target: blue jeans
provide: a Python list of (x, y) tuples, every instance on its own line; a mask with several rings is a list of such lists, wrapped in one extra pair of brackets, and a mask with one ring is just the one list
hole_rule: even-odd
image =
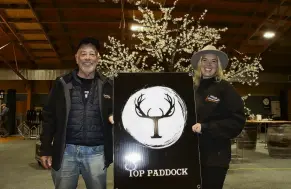
[(58, 171), (52, 170), (52, 176), (55, 187), (55, 189), (77, 189), (79, 175), (81, 174), (85, 182), (87, 189), (106, 189), (106, 169), (104, 169), (104, 146), (82, 146), (67, 144), (65, 150), (61, 167)]

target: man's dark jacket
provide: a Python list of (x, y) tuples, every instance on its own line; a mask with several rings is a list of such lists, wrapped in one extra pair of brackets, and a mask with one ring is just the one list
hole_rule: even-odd
[(238, 136), (241, 132), (244, 126), (246, 118), (245, 119), (243, 101), (231, 84), (224, 80), (218, 82), (213, 78), (209, 79), (202, 79), (198, 88), (195, 93), (197, 106), (197, 122), (201, 124), (202, 128), (201, 129), (200, 141), (201, 159), (202, 166), (211, 166), (228, 168), (231, 158), (231, 142), (230, 140)]
[[(66, 144), (66, 128), (71, 105), (70, 92), (73, 86), (72, 83), (73, 77), (72, 72), (65, 75), (57, 78), (53, 87), (49, 94), (48, 101), (47, 105), (43, 108), (43, 129), (42, 133), (40, 137), (41, 143), (40, 152), (40, 156), (52, 156), (52, 167), (55, 171), (60, 169)], [(105, 167), (108, 167), (112, 163), (113, 157), (112, 127), (109, 122), (108, 118), (112, 113), (112, 82), (107, 78), (97, 72), (96, 73), (96, 77), (98, 77), (97, 92), (98, 92), (100, 112), (102, 113), (103, 123), (104, 139)]]

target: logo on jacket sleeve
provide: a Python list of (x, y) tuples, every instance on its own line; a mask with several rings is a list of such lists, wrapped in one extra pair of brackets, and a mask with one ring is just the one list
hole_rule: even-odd
[(213, 102), (216, 103), (220, 102), (220, 99), (212, 95), (208, 95), (205, 100), (205, 101), (209, 102)]

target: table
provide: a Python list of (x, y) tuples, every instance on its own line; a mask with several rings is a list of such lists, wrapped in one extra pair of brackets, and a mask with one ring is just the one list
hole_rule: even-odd
[(248, 120), (245, 122), (250, 123), (258, 123), (258, 125), (264, 124), (262, 125), (264, 125), (265, 133), (265, 147), (267, 147), (267, 131), (266, 129), (269, 123), (273, 124), (271, 123), (276, 124), (291, 124), (291, 121), (281, 120), (259, 120), (261, 121), (257, 120)]

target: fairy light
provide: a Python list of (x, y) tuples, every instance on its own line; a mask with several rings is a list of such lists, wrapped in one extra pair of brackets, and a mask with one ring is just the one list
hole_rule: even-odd
[[(155, 17), (154, 12), (145, 6), (142, 6), (142, 1), (136, 1), (136, 5), (141, 14), (141, 18), (132, 18), (136, 23), (129, 28), (133, 31), (132, 38), (139, 41), (132, 50), (127, 47), (120, 41), (112, 37), (108, 36), (108, 43), (104, 43), (107, 53), (103, 54), (100, 61), (100, 69), (104, 70), (104, 74), (110, 77), (114, 77), (120, 72), (142, 72), (146, 71), (155, 72), (160, 72), (165, 70), (163, 65), (167, 65), (171, 72), (193, 72), (192, 64), (189, 64), (191, 55), (205, 46), (209, 44), (216, 45), (221, 38), (221, 33), (227, 31), (227, 28), (214, 28), (207, 26), (201, 25), (206, 15), (207, 11), (206, 9), (197, 20), (188, 14), (175, 18), (172, 16), (172, 12), (175, 8), (177, 0), (174, 3), (172, 7), (164, 7), (161, 3), (149, 0), (149, 2), (159, 6), (161, 13), (161, 17)], [(239, 54), (244, 57), (239, 59), (235, 57), (230, 58), (230, 64), (229, 69), (224, 72), (226, 79), (230, 82), (238, 82), (244, 84), (257, 86), (259, 72), (264, 70), (260, 62), (262, 58), (253, 58)], [(177, 24), (174, 30), (168, 26), (172, 24)], [(147, 62), (148, 57), (154, 63), (149, 65)], [(221, 50), (224, 46), (216, 47)], [(273, 34), (267, 34), (270, 38)], [(185, 54), (189, 54), (188, 58)]]

